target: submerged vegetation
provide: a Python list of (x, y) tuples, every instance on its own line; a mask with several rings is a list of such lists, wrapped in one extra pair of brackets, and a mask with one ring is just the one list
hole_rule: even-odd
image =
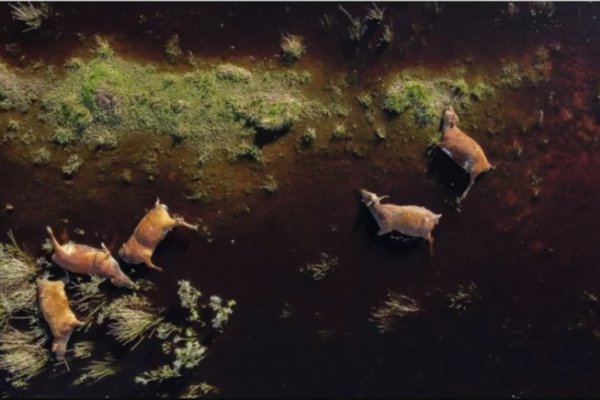
[(383, 304), (373, 309), (370, 320), (375, 323), (381, 333), (386, 333), (392, 331), (395, 324), (401, 319), (418, 314), (420, 312), (420, 308), (415, 300), (407, 296), (399, 294), (389, 289), (387, 297)]
[(321, 258), (319, 262), (313, 263), (308, 263), (300, 269), (300, 272), (310, 275), (315, 281), (321, 281), (326, 277), (333, 272), (339, 263), (339, 261), (337, 257), (329, 255), (328, 253), (321, 253)]
[(49, 19), (52, 15), (52, 7), (47, 3), (43, 2), (37, 3), (34, 6), (30, 1), (26, 4), (20, 3), (14, 4), (10, 4), (12, 17), (16, 20), (21, 22), (28, 27), (23, 31), (35, 30), (39, 29), (44, 21)]

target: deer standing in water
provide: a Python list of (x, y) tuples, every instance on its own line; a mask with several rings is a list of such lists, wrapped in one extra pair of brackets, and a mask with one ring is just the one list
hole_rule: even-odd
[(433, 244), (434, 240), (432, 234), (433, 229), (439, 222), (442, 215), (434, 213), (423, 207), (411, 205), (402, 206), (391, 204), (383, 204), (380, 202), (388, 196), (378, 196), (374, 193), (361, 189), (362, 200), (373, 216), (379, 227), (378, 235), (380, 236), (391, 232), (396, 231), (402, 234), (425, 239), (429, 244), (430, 253), (433, 254)]
[(70, 337), (74, 329), (84, 325), (84, 322), (78, 320), (69, 305), (65, 290), (65, 282), (60, 280), (56, 281), (52, 281), (45, 279), (37, 279), (38, 297), (41, 311), (51, 330), (54, 340), (52, 346), (52, 350), (55, 354), (58, 360), (63, 360)]
[(483, 150), (479, 144), (458, 127), (459, 119), (452, 106), (447, 106), (444, 110), (440, 127), (441, 135), (441, 140), (433, 146), (439, 148), (446, 154), (458, 165), (469, 174), (469, 184), (461, 196), (457, 200), (458, 205), (464, 200), (474, 184), (478, 176), (494, 168), (489, 162)]
[(86, 245), (71, 243), (71, 242), (61, 245), (57, 240), (51, 227), (47, 226), (46, 228), (53, 243), (54, 251), (52, 258), (58, 265), (64, 269), (77, 274), (94, 275), (109, 279), (111, 283), (117, 286), (131, 288), (136, 288), (135, 284), (121, 269), (118, 263), (111, 254), (107, 247), (102, 242), (100, 250)]
[(189, 224), (181, 217), (172, 218), (169, 214), (168, 207), (157, 199), (154, 208), (145, 215), (138, 224), (128, 241), (123, 245), (119, 251), (119, 256), (128, 263), (137, 264), (143, 263), (155, 270), (162, 271), (162, 268), (158, 267), (152, 262), (151, 258), (155, 249), (164, 238), (170, 230), (177, 226), (183, 226), (194, 230), (198, 230), (198, 226)]

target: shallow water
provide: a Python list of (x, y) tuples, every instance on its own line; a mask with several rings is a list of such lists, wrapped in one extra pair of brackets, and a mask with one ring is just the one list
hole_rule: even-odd
[[(27, 391), (8, 391), (11, 396), (76, 396), (145, 397), (160, 393), (179, 394), (188, 384), (206, 381), (221, 388), (223, 397), (289, 397), (588, 396), (599, 396), (600, 342), (593, 332), (598, 323), (582, 297), (582, 292), (600, 293), (597, 240), (600, 230), (600, 189), (597, 102), (600, 39), (596, 19), (600, 8), (595, 4), (560, 4), (551, 18), (532, 17), (525, 4), (513, 20), (501, 16), (507, 4), (445, 4), (440, 15), (424, 4), (386, 4), (387, 17), (393, 18), (397, 45), (379, 54), (372, 48), (352, 49), (345, 36), (347, 21), (334, 4), (161, 4), (58, 4), (60, 38), (18, 33), (20, 27), (11, 21), (7, 5), (1, 5), (0, 22), (7, 28), (1, 44), (19, 42), (26, 59), (60, 65), (70, 56), (88, 51), (81, 38), (103, 33), (115, 38), (115, 50), (138, 60), (161, 61), (164, 40), (178, 32), (182, 47), (201, 57), (252, 65), (253, 57), (277, 63), (279, 33), (287, 31), (305, 36), (308, 54), (295, 66), (311, 70), (319, 83), (344, 72), (357, 78), (352, 92), (381, 87), (380, 76), (415, 64), (439, 71), (473, 54), (476, 66), (494, 67), (504, 57), (523, 57), (537, 46), (560, 42), (550, 81), (524, 87), (489, 102), (490, 115), (482, 120), (461, 119), (498, 168), (479, 179), (459, 213), (451, 203), (466, 181), (454, 165), (441, 157), (430, 161), (421, 145), (392, 134), (405, 128), (388, 120), (388, 140), (380, 144), (365, 141), (367, 149), (361, 159), (344, 153), (342, 144), (318, 144), (315, 152), (298, 148), (294, 131), (263, 147), (269, 161), (266, 166), (220, 164), (209, 170), (210, 179), (222, 183), (230, 194), (208, 204), (189, 202), (180, 160), (185, 160), (185, 150), (175, 146), (160, 153), (160, 175), (150, 183), (132, 162), (153, 146), (138, 137), (123, 142), (111, 157), (87, 153), (85, 165), (71, 182), (60, 174), (60, 161), (39, 169), (24, 160), (17, 142), (0, 146), (0, 202), (14, 204), (14, 212), (0, 214), (0, 233), (12, 229), (18, 240), (38, 256), (47, 223), (74, 239), (95, 246), (102, 240), (115, 251), (157, 197), (191, 221), (208, 225), (214, 240), (209, 244), (200, 234), (175, 229), (158, 248), (153, 260), (166, 271), (161, 274), (137, 265), (134, 276), (153, 280), (159, 288), (153, 299), (162, 306), (176, 306), (177, 279), (188, 279), (204, 292), (236, 299), (238, 305), (225, 332), (210, 342), (208, 357), (186, 377), (146, 387), (133, 383), (133, 377), (149, 365), (158, 365), (163, 357), (158, 344), (142, 346), (131, 352), (104, 340), (102, 329), (94, 330), (94, 340), (112, 351), (125, 368), (123, 373), (92, 386), (69, 386), (82, 362), (73, 360), (70, 373), (58, 365), (33, 380)], [(422, 205), (444, 215), (435, 232), (435, 254), (431, 258), (425, 245), (404, 246), (389, 238), (376, 238), (373, 222), (360, 204), (357, 189), (364, 187), (389, 196), (391, 202)], [(418, 316), (399, 321), (391, 333), (381, 334), (369, 319), (372, 308), (384, 302), (388, 289), (415, 298), (423, 310)], [(322, 251), (340, 258), (335, 272), (319, 283), (298, 272), (308, 262), (317, 262)], [(462, 314), (448, 308), (447, 295), (468, 281), (476, 283), (480, 297)], [(276, 177), (280, 191), (272, 195), (259, 190), (244, 194), (244, 188), (259, 186), (265, 172)], [(400, 44), (409, 41), (411, 22), (427, 27), (426, 44), (414, 44), (401, 51)], [(318, 20), (325, 12), (337, 15), (330, 35), (318, 30)], [(134, 184), (120, 185), (115, 172), (125, 167), (134, 168)], [(365, 4), (347, 4), (350, 13), (364, 12)], [(77, 226), (87, 232), (82, 238), (71, 233)], [(362, 118), (354, 109), (348, 118), (351, 123)], [(5, 62), (18, 66), (21, 62), (3, 54)], [(536, 124), (540, 108), (545, 111), (543, 124)], [(148, 22), (135, 24), (142, 13)]]

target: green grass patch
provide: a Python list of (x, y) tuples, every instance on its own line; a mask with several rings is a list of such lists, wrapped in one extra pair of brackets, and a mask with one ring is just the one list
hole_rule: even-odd
[(176, 143), (184, 142), (205, 159), (216, 150), (230, 151), (245, 141), (250, 141), (258, 131), (280, 132), (290, 129), (310, 108), (301, 93), (302, 86), (311, 79), (309, 74), (292, 71), (256, 71), (252, 73), (242, 68), (228, 64), (177, 74), (130, 62), (114, 55), (105, 41), (100, 41), (96, 57), (86, 62), (79, 60), (66, 64), (65, 74), (42, 98), (42, 118), (55, 128), (54, 141), (61, 144), (96, 141), (108, 130), (116, 137), (110, 141), (116, 143), (119, 135), (136, 132), (171, 136)]
[(482, 79), (467, 80), (461, 77), (452, 78), (446, 77), (425, 78), (416, 74), (404, 73), (397, 76), (388, 87), (384, 94), (383, 109), (392, 114), (408, 115), (414, 124), (421, 128), (433, 126), (438, 123), (443, 107), (448, 104), (467, 106), (472, 102), (481, 100), (493, 92), (493, 88), (485, 83)]

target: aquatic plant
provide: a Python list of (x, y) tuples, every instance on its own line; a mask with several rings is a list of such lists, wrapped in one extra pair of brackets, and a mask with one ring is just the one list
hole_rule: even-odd
[(83, 160), (76, 154), (72, 154), (63, 165), (62, 168), (62, 173), (67, 176), (71, 177), (76, 174), (83, 163)]
[(364, 36), (366, 32), (367, 27), (361, 21), (360, 17), (354, 17), (341, 5), (339, 5), (339, 9), (347, 16), (350, 21), (350, 25), (348, 29), (349, 38), (356, 44), (360, 42)]
[(193, 384), (187, 387), (185, 391), (181, 393), (179, 397), (184, 399), (193, 398), (200, 398), (206, 396), (213, 396), (218, 395), (222, 392), (219, 388), (206, 382), (202, 382), (198, 384)]
[(390, 45), (392, 43), (394, 35), (392, 27), (392, 26), (391, 22), (389, 25), (385, 25), (383, 29), (383, 32), (377, 44), (380, 47), (386, 47)]
[[(94, 316), (105, 308), (110, 302), (109, 298), (100, 289), (100, 285), (107, 279), (94, 275), (93, 274), (87, 282), (80, 277), (78, 277), (76, 283), (72, 286), (73, 294), (71, 302), (78, 311), (87, 315), (86, 320), (88, 325), (86, 329), (89, 328)], [(98, 322), (102, 323), (106, 314), (101, 313)], [(111, 310), (105, 310), (105, 312), (109, 312)]]
[(301, 141), (304, 146), (309, 146), (313, 144), (316, 139), (317, 136), (315, 128), (309, 127), (304, 133), (301, 137)]
[(34, 5), (30, 2), (24, 4), (20, 2), (16, 4), (10, 4), (12, 18), (25, 24), (28, 27), (22, 32), (39, 29), (44, 21), (50, 19), (52, 15), (52, 10), (49, 4), (44, 2), (37, 3)]
[(274, 194), (278, 192), (279, 189), (278, 184), (274, 176), (272, 175), (267, 175), (263, 183), (260, 187), (261, 189), (270, 194)]
[(305, 52), (306, 49), (303, 43), (303, 37), (286, 33), (282, 35), (280, 45), (282, 52), (282, 56), (284, 63), (288, 64), (288, 65), (300, 59)]
[(191, 283), (187, 280), (178, 280), (178, 295), (180, 300), (180, 304), (183, 308), (187, 309), (189, 314), (187, 318), (190, 321), (200, 321), (200, 315), (198, 311), (198, 299), (202, 296), (201, 292), (191, 285)]
[[(139, 384), (146, 385), (152, 382), (161, 382), (165, 380), (180, 377), (183, 371), (195, 368), (206, 356), (206, 347), (200, 344), (194, 331), (187, 329), (185, 337), (176, 336), (171, 343), (165, 342), (163, 344), (169, 343), (169, 348), (173, 346), (175, 358), (171, 364), (164, 364), (156, 368), (143, 372), (135, 377), (134, 381)], [(171, 353), (170, 349), (167, 353)]]
[(132, 294), (123, 296), (110, 303), (109, 310), (106, 315), (111, 322), (108, 327), (111, 335), (115, 337), (118, 342), (122, 344), (129, 344), (136, 341), (132, 348), (134, 348), (146, 338), (152, 336), (157, 326), (162, 322), (164, 318), (162, 314), (164, 310), (159, 308), (153, 307), (150, 301), (146, 297), (136, 294)]
[(4, 332), (0, 333), (0, 370), (6, 371), (10, 376), (6, 379), (15, 387), (25, 387), (30, 379), (39, 374), (49, 360), (49, 354), (45, 346), (47, 338), (43, 330), (38, 327), (25, 331), (21, 331), (11, 328)]
[(233, 308), (236, 306), (236, 301), (232, 299), (225, 302), (221, 297), (214, 295), (210, 297), (209, 308), (213, 311), (214, 315), (211, 321), (211, 326), (215, 329), (222, 331), (224, 327), (228, 321), (233, 312)]
[(73, 354), (75, 358), (80, 359), (85, 359), (91, 357), (92, 354), (94, 349), (94, 342), (90, 341), (81, 341), (83, 342), (78, 342), (73, 345)]
[(304, 266), (300, 268), (300, 272), (305, 273), (309, 275), (316, 281), (320, 281), (328, 275), (333, 272), (335, 268), (339, 263), (339, 261), (337, 257), (329, 255), (328, 253), (322, 252), (320, 261), (315, 263), (308, 263)]
[(477, 285), (473, 281), (465, 284), (459, 284), (456, 292), (448, 294), (449, 308), (457, 311), (462, 312), (466, 310), (476, 299), (481, 298), (479, 292)]
[(373, 5), (372, 7), (367, 9), (366, 21), (379, 25), (383, 22), (384, 18), (385, 8), (379, 8), (373, 1)]
[(57, 79), (54, 85), (42, 93), (41, 118), (55, 130), (55, 142), (66, 144), (84, 142), (92, 147), (113, 148), (123, 135), (135, 132), (147, 132), (153, 135), (165, 135), (172, 138), (175, 143), (184, 143), (200, 158), (207, 161), (216, 150), (233, 152), (241, 143), (251, 141), (258, 131), (281, 132), (289, 129), (301, 118), (314, 112), (315, 106), (305, 100), (301, 94), (301, 88), (310, 78), (310, 74), (293, 71), (262, 71), (250, 73), (242, 68), (227, 64), (180, 74), (159, 71), (153, 67), (132, 63), (112, 54), (107, 42), (101, 41), (95, 58), (80, 64), (77, 69), (68, 69), (63, 79)]
[(420, 308), (415, 300), (407, 296), (399, 294), (388, 289), (387, 298), (382, 305), (373, 308), (372, 311), (370, 321), (374, 322), (381, 333), (386, 333), (392, 331), (395, 324), (401, 319), (411, 316), (413, 316), (420, 312)]
[(9, 234), (12, 244), (0, 244), (0, 329), (1, 331), (10, 318), (17, 313), (23, 312), (32, 313), (36, 308), (36, 289), (34, 280), (37, 270), (37, 266), (32, 258), (19, 248), (11, 232)]
[(82, 368), (83, 372), (73, 383), (73, 385), (88, 384), (86, 385), (92, 384), (111, 376), (116, 375), (120, 371), (121, 367), (115, 363), (114, 357), (109, 353), (107, 353), (102, 360), (96, 361), (97, 360), (92, 361), (88, 366)]

